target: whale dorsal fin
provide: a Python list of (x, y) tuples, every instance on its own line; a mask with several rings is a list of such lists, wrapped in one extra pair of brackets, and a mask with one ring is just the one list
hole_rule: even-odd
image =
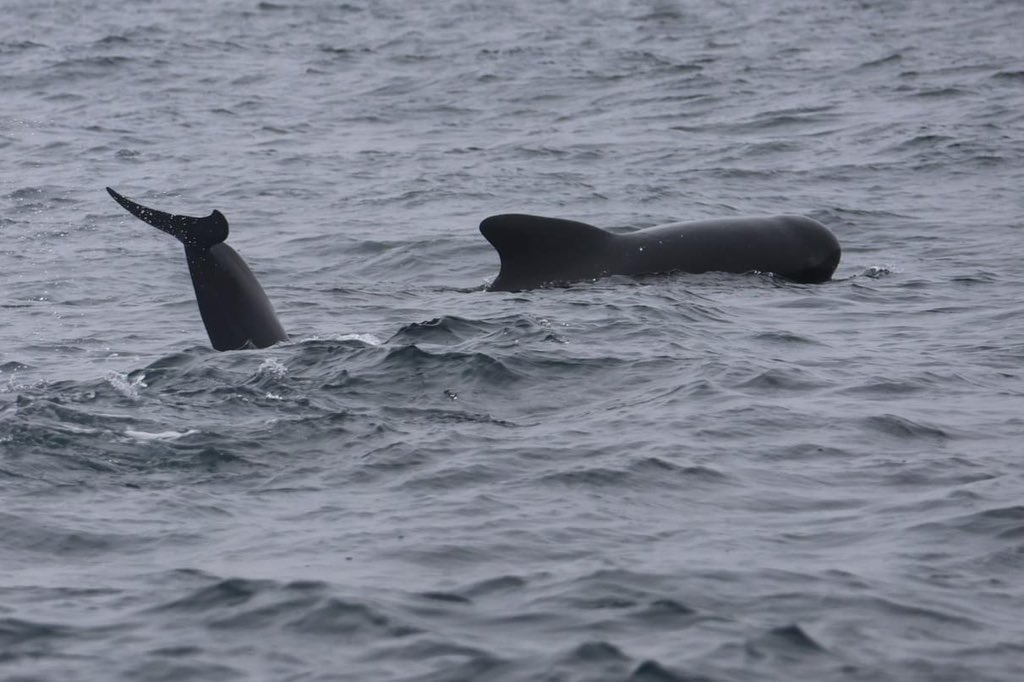
[(128, 199), (107, 186), (108, 193), (125, 209), (139, 219), (175, 237), (187, 247), (196, 248), (203, 250), (223, 241), (227, 238), (229, 230), (227, 219), (216, 209), (208, 217), (195, 217), (170, 214), (143, 206)]
[(614, 235), (602, 229), (585, 223), (562, 219), (519, 214), (504, 214), (486, 218), (480, 225), (480, 231), (498, 252), (501, 262), (501, 269), (490, 289), (512, 291), (532, 288), (546, 284), (554, 284), (598, 277), (603, 275), (603, 251)]

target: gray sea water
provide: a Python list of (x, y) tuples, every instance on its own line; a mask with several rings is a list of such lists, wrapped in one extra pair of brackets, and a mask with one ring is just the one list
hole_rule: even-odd
[[(0, 18), (0, 680), (636, 680), (971, 680), (1020, 680), (1024, 674), (1024, 380), (1024, 198), (1024, 6), (1017, 0), (777, 0), (432, 2), (2, 0)], [(830, 226), (845, 248), (834, 281), (801, 286), (760, 275), (687, 275), (607, 280), (517, 294), (486, 292), (499, 261), (476, 227), (486, 215), (513, 211), (558, 216), (610, 227), (640, 227), (676, 220), (778, 213), (805, 214)], [(201, 324), (180, 244), (125, 214), (102, 190), (107, 185), (158, 209), (201, 216), (220, 208), (232, 223), (230, 242), (255, 270), (293, 341), (265, 350), (214, 353)]]

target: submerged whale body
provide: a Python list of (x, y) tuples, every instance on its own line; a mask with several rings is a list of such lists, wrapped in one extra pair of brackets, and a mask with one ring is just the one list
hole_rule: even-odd
[(817, 283), (829, 280), (839, 263), (841, 250), (838, 240), (825, 226), (809, 218), (796, 216), (721, 219), (661, 225), (626, 233), (615, 233), (587, 224), (569, 220), (517, 214), (491, 216), (480, 223), (480, 231), (498, 252), (501, 262), (499, 274), (489, 288), (496, 291), (516, 291), (618, 275), (638, 275), (676, 272), (699, 273), (714, 271), (733, 273), (761, 272), (773, 274), (800, 283)]
[(170, 214), (145, 207), (126, 198), (108, 187), (107, 192), (129, 212), (141, 220), (175, 237), (183, 243), (200, 313), (213, 347), (220, 351), (250, 347), (265, 348), (288, 338), (260, 284), (239, 254), (224, 242), (228, 235), (227, 219), (216, 209), (208, 217), (194, 217)]

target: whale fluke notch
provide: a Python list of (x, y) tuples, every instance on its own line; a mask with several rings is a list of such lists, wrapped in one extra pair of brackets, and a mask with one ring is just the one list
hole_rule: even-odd
[(601, 255), (614, 235), (598, 227), (573, 220), (518, 214), (503, 214), (485, 218), (480, 225), (480, 231), (498, 252), (501, 263), (499, 275), (489, 288), (499, 291), (513, 291), (533, 288), (545, 284), (553, 284), (597, 278), (609, 274), (600, 268), (596, 269), (588, 265), (601, 260)]
[(187, 247), (202, 249), (207, 249), (226, 240), (229, 233), (229, 227), (226, 218), (220, 211), (215, 210), (207, 217), (194, 217), (167, 213), (143, 206), (128, 199), (108, 186), (106, 189), (110, 196), (135, 217), (175, 237)]

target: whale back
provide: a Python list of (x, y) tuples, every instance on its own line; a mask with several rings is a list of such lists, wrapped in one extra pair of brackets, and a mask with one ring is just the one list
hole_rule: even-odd
[(516, 291), (530, 289), (549, 284), (556, 284), (597, 278), (610, 274), (605, 263), (608, 246), (615, 236), (597, 227), (577, 221), (519, 214), (504, 214), (486, 218), (480, 225), (480, 232), (497, 250), (501, 263), (500, 272), (489, 288), (496, 291)]
[(825, 226), (809, 218), (789, 215), (743, 218), (731, 218), (667, 224), (629, 232), (613, 233), (576, 221), (534, 216), (509, 214), (490, 217), (481, 223), (480, 230), (500, 254), (501, 266), (499, 274), (491, 286), (492, 290), (514, 291), (616, 275), (633, 276), (675, 272), (698, 273), (713, 271), (736, 273), (758, 272), (769, 273), (800, 283), (826, 282), (837, 268), (841, 254), (839, 242)]
[(839, 263), (841, 252), (839, 242), (827, 227), (816, 221), (802, 216), (779, 215), (759, 217), (716, 219), (656, 226), (621, 235), (620, 252), (624, 255), (617, 265), (618, 274), (640, 274), (677, 271), (696, 273), (714, 271), (734, 273), (758, 272), (769, 273), (800, 283), (820, 283), (829, 279)]

